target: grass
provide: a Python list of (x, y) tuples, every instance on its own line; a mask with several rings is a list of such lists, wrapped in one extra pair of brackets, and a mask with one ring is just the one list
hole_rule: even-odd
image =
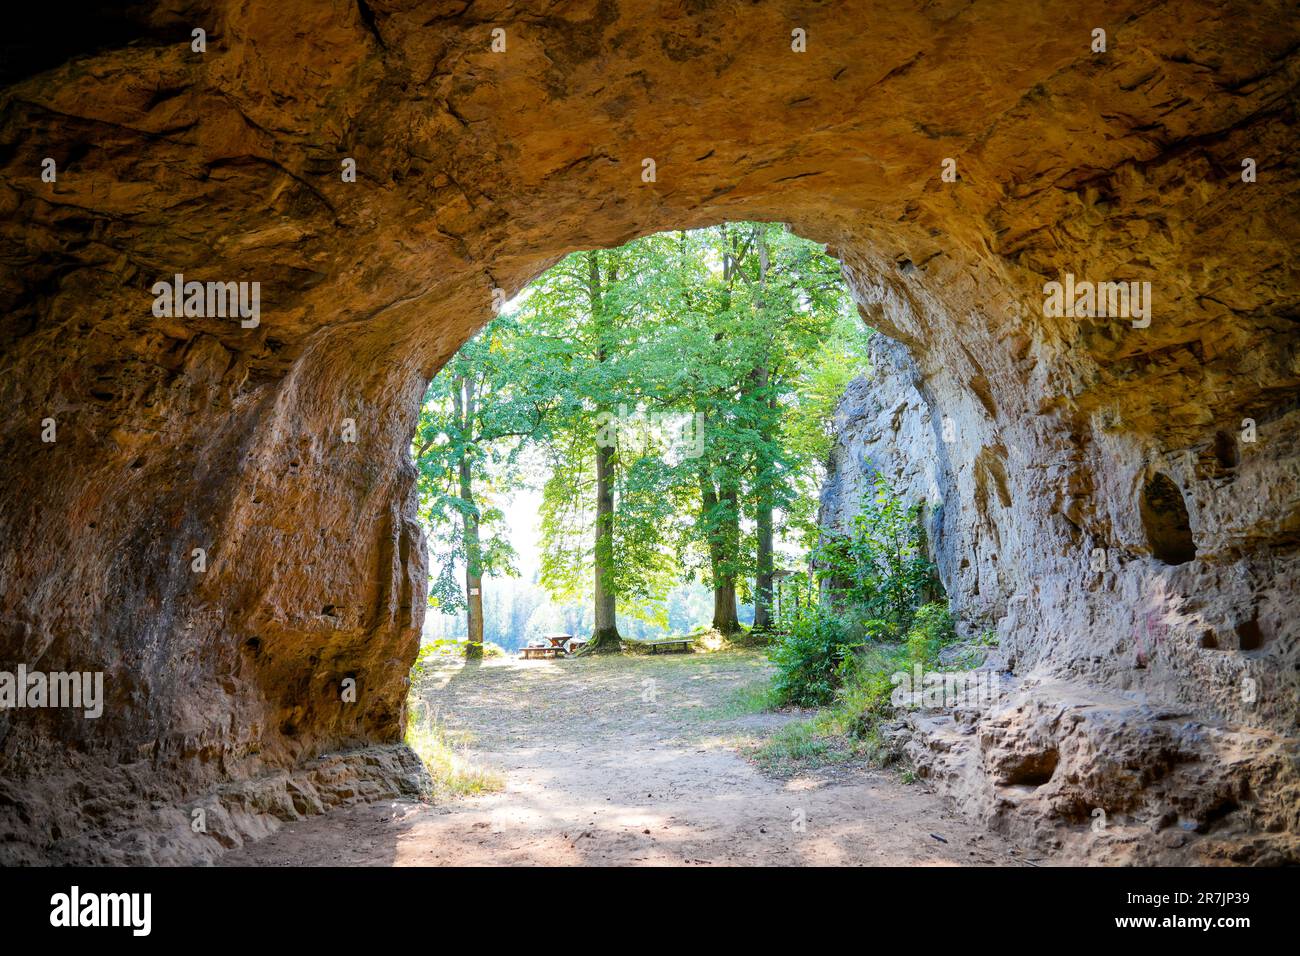
[[(947, 610), (925, 612), (923, 607), (916, 623), (902, 643), (870, 643), (860, 649), (842, 684), (836, 689), (833, 701), (805, 720), (789, 723), (749, 752), (762, 769), (781, 775), (841, 762), (860, 759), (879, 767), (892, 763), (897, 755), (882, 735), (882, 726), (897, 715), (891, 700), (895, 687), (891, 676), (920, 664), (929, 672), (972, 669), (983, 663), (988, 648), (997, 646), (997, 634), (988, 630), (972, 641), (961, 642), (951, 625)], [(941, 665), (941, 653), (951, 648), (955, 652)]]
[[(766, 738), (742, 737), (731, 741), (762, 769), (775, 776), (788, 776), (798, 772), (855, 760), (884, 764), (886, 756), (875, 731), (874, 721), (864, 722), (862, 715), (879, 713), (887, 704), (892, 685), (886, 676), (871, 683), (866, 677), (891, 673), (898, 668), (897, 662), (904, 652), (900, 647), (869, 650), (852, 682), (842, 689), (834, 704), (817, 710), (809, 717), (788, 722)], [(694, 712), (697, 720), (725, 722), (760, 713), (782, 710), (784, 705), (771, 679), (767, 676), (735, 688), (720, 704)]]
[(859, 760), (879, 767), (892, 763), (893, 755), (880, 736), (880, 724), (894, 715), (890, 697), (894, 687), (889, 675), (908, 667), (917, 649), (899, 645), (868, 646), (861, 654), (847, 681), (838, 690), (833, 703), (818, 710), (812, 717), (789, 723), (750, 751), (751, 758), (766, 772), (780, 777), (833, 764)]
[[(880, 718), (890, 715), (889, 697), (894, 687), (887, 676), (902, 668), (908, 650), (900, 645), (883, 645), (865, 650), (850, 681), (839, 690), (834, 704), (818, 709), (807, 717), (790, 720), (766, 738), (748, 733), (729, 740), (764, 771), (782, 777), (828, 765), (858, 760), (878, 764), (888, 763), (888, 754), (879, 739), (876, 726)], [(765, 675), (733, 689), (720, 703), (693, 712), (694, 719), (711, 722), (726, 722), (761, 713), (782, 711), (786, 706), (769, 676)], [(691, 658), (683, 655), (683, 663)]]
[(861, 760), (871, 763), (882, 763), (882, 749), (875, 733), (863, 734), (858, 732), (858, 712), (843, 702), (818, 711), (813, 717), (787, 723), (774, 734), (751, 751), (750, 756), (763, 770), (778, 777), (833, 764)]
[(745, 716), (775, 709), (780, 705), (769, 677), (759, 681), (744, 685), (733, 690), (723, 702), (718, 705), (697, 711), (696, 715), (699, 719), (713, 721), (733, 720)]
[(428, 772), (431, 782), (429, 797), (435, 802), (446, 798), (478, 795), (503, 789), (504, 780), (501, 775), (477, 765), (464, 756), (463, 751), (474, 739), (468, 731), (455, 731), (434, 714), (416, 719), (419, 708), (417, 704), (412, 710), (412, 719), (408, 722), (405, 741), (418, 756)]

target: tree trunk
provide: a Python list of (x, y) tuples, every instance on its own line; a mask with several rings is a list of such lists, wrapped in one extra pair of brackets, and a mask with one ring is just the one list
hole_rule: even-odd
[(735, 634), (741, 630), (737, 615), (736, 580), (736, 565), (739, 560), (740, 540), (738, 491), (734, 485), (725, 485), (720, 489), (719, 500), (723, 508), (721, 536), (722, 548), (722, 560), (715, 579), (715, 610), (713, 627), (724, 635)]
[(756, 573), (754, 631), (769, 629), (773, 626), (772, 608), (773, 604), (773, 510), (771, 496), (764, 489), (760, 494), (756, 508)]
[[(772, 625), (773, 581), (773, 463), (770, 454), (761, 451), (757, 460), (755, 612), (753, 630), (758, 631), (769, 629)], [(753, 377), (759, 403), (764, 411), (759, 426), (760, 448), (767, 449), (772, 439), (772, 428), (775, 409), (767, 393), (770, 377), (768, 362), (764, 361), (755, 370)], [(767, 310), (766, 293), (769, 259), (765, 228), (760, 223), (756, 237), (759, 256), (759, 277), (763, 295), (760, 301), (760, 318)]]
[[(702, 465), (699, 474), (703, 513), (707, 526), (707, 535), (714, 595), (713, 629), (725, 637), (739, 632), (735, 586), (736, 564), (738, 559), (739, 535), (738, 493), (731, 475), (730, 464), (723, 461), (720, 485), (715, 488), (712, 478)], [(737, 246), (737, 237), (724, 223), (719, 227), (723, 248), (723, 310), (731, 309), (733, 285), (746, 251)], [(723, 342), (723, 332), (717, 332), (715, 342)]]
[(738, 621), (736, 591), (733, 580), (723, 586), (714, 588), (714, 609), (712, 626), (720, 635), (729, 636), (738, 633), (741, 629)]
[[(614, 457), (616, 449), (613, 441), (602, 446), (598, 438), (596, 448), (596, 515), (595, 526), (594, 623), (592, 636), (585, 650), (589, 653), (621, 650), (621, 639), (617, 629), (616, 608), (616, 593), (614, 585)], [(597, 362), (606, 361), (605, 335), (607, 326), (603, 299), (599, 261), (595, 252), (587, 252), (589, 300), (597, 329)]]
[[(738, 516), (735, 512), (736, 496), (734, 489), (718, 491), (703, 467), (699, 473), (703, 517), (708, 526), (707, 537), (714, 596), (713, 629), (725, 636), (739, 632), (735, 586), (734, 562), (736, 557), (734, 548), (739, 538)], [(724, 514), (724, 506), (729, 503), (732, 508)]]
[(613, 587), (613, 531), (614, 509), (612, 474), (612, 459), (614, 451), (613, 447), (598, 447), (596, 451), (597, 495), (595, 557), (595, 587), (594, 632), (590, 644), (598, 646), (608, 644), (617, 646), (620, 640), (616, 622), (616, 596)]
[(454, 408), (461, 425), (462, 446), (459, 458), (459, 493), (466, 506), (463, 516), (463, 542), (466, 559), (466, 582), (467, 658), (480, 659), (483, 653), (483, 611), (481, 565), (481, 548), (477, 507), (474, 500), (471, 466), (467, 449), (470, 443), (475, 411), (474, 383), (472, 377), (462, 376), (457, 379), (453, 397)]

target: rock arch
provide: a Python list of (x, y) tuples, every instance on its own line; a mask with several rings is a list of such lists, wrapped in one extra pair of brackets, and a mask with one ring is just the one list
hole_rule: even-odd
[[(1091, 53), (1092, 15), (1066, 1), (948, 11), (929, 4), (754, 6), (583, 0), (546, 15), (390, 0), (363, 4), (212, 0), (185, 17), (165, 5), (10, 66), (0, 98), (0, 391), (0, 577), (4, 578), (0, 665), (104, 671), (108, 708), (95, 723), (50, 710), (0, 713), (0, 826), (13, 859), (177, 859), (217, 852), (184, 826), (190, 807), (219, 793), (230, 842), (257, 832), (259, 814), (307, 812), (349, 790), (328, 781), (368, 779), (376, 792), (401, 786), (400, 732), (406, 677), (420, 625), (424, 559), (406, 450), (421, 389), (436, 369), (490, 313), (493, 289), (513, 292), (567, 251), (727, 219), (781, 219), (834, 250), (868, 320), (907, 347), (933, 414), (957, 418), (952, 495), (970, 498), (979, 449), (1005, 446), (1009, 508), (999, 508), (1000, 629), (1021, 673), (1058, 673), (1179, 702), (1198, 715), (1294, 735), (1296, 716), (1278, 677), (1295, 659), (1296, 528), (1279, 496), (1234, 497), (1192, 475), (1194, 452), (1246, 416), (1259, 422), (1259, 438), (1236, 465), (1235, 496), (1268, 487), (1295, 464), (1297, 284), (1288, 260), (1296, 239), (1295, 28), (1283, 4), (1120, 4), (1109, 9), (1109, 52)], [(1140, 461), (1166, 457), (1208, 527), (1195, 567), (1146, 568), (1128, 488)], [(1274, 655), (1224, 664), (1190, 636), (1137, 673), (1128, 660), (1154, 579), (1176, 614), (1256, 621)], [(1069, 273), (1099, 281), (1152, 281), (1155, 310), (1149, 329), (1110, 319), (1044, 319), (1041, 284)], [(152, 316), (150, 286), (177, 273), (202, 281), (260, 281), (261, 323)], [(1085, 579), (1091, 537), (1103, 533), (1128, 570)], [(108, 827), (156, 834), (135, 844), (104, 839)], [(337, 683), (357, 679), (358, 704), (339, 705)], [(1260, 704), (1241, 703), (1240, 678), (1259, 682)], [(1259, 182), (1240, 181), (1241, 157), (1257, 158)], [(192, 27), (207, 29), (207, 53), (190, 49)], [(807, 53), (790, 49), (792, 28), (806, 29)], [(56, 159), (57, 181), (41, 181), (43, 158)], [(57, 421), (57, 442), (40, 441), (44, 419)], [(191, 571), (193, 548), (207, 552), (207, 571)], [(505, 29), (506, 52), (491, 51), (492, 29)], [(343, 419), (357, 423), (356, 443), (339, 438)], [(656, 181), (642, 181), (642, 159), (655, 159)]]

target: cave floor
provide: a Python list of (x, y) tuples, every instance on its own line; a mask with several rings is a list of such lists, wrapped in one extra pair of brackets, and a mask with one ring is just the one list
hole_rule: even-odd
[(440, 664), (421, 681), (421, 693), (449, 727), (471, 738), (462, 755), (502, 776), (500, 791), (433, 804), (401, 800), (354, 806), (290, 824), (267, 838), (226, 854), (225, 865), (1043, 865), (1041, 857), (964, 820), (920, 784), (906, 784), (896, 772), (838, 763), (777, 778), (766, 774), (743, 755), (798, 713), (755, 712), (736, 703), (739, 695), (765, 681), (771, 667), (759, 651), (725, 651), (720, 653), (527, 662), (496, 657), (478, 666)]

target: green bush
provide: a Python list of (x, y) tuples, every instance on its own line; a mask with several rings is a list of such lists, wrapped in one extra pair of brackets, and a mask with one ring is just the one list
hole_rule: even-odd
[[(924, 663), (933, 659), (941, 646), (953, 637), (953, 625), (945, 603), (922, 603), (937, 587), (932, 563), (927, 558), (919, 505), (907, 506), (880, 476), (864, 497), (851, 534), (824, 533), (813, 555), (826, 603), (819, 605), (813, 581), (806, 582), (807, 595), (814, 602), (799, 606), (782, 622), (784, 630), (768, 655), (776, 666), (775, 695), (782, 703), (816, 707), (832, 703), (847, 678), (859, 670), (854, 651), (864, 645), (903, 642), (910, 657)], [(874, 677), (871, 687), (862, 689), (876, 710), (883, 687)]]
[(860, 644), (854, 640), (840, 615), (823, 606), (804, 606), (770, 649), (769, 657), (778, 669), (774, 679), (775, 698), (781, 703), (803, 706), (820, 706), (831, 702), (847, 668), (851, 667), (853, 651)]
[(945, 603), (929, 603), (914, 609), (912, 623), (902, 643), (864, 642), (855, 638), (854, 631), (841, 614), (825, 607), (804, 608), (769, 654), (778, 669), (773, 686), (777, 703), (813, 706), (834, 705), (836, 723), (858, 738), (874, 740), (876, 726), (894, 712), (890, 701), (894, 687), (890, 676), (899, 671), (909, 671), (914, 664), (930, 667), (936, 666), (941, 648), (957, 639), (951, 614)]
[(906, 641), (910, 661), (923, 664), (932, 664), (937, 661), (940, 649), (956, 639), (954, 624), (948, 606), (943, 603), (928, 603), (916, 609)]
[(883, 477), (877, 477), (871, 490), (863, 498), (850, 535), (824, 530), (813, 556), (832, 603), (850, 615), (866, 638), (877, 640), (898, 640), (906, 637), (916, 608), (937, 588), (934, 565), (928, 559), (920, 518), (920, 504), (906, 506)]

